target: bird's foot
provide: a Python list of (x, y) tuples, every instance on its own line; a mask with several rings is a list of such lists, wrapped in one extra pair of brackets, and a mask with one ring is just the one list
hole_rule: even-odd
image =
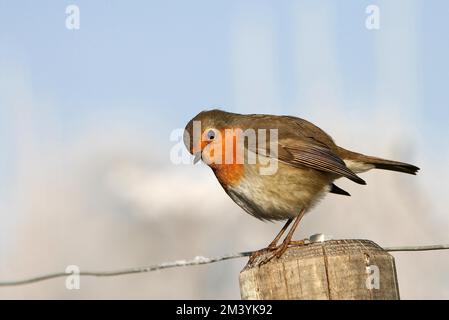
[(253, 252), (250, 257), (248, 262), (248, 266), (253, 266), (257, 259), (261, 256), (269, 252), (276, 250), (278, 248), (275, 246), (270, 245), (267, 247)]
[(258, 264), (258, 266), (261, 266), (269, 262), (274, 258), (278, 259), (282, 257), (282, 256), (289, 247), (300, 246), (304, 245), (306, 241), (302, 240), (298, 240), (294, 241), (284, 241), (281, 245), (277, 246), (270, 246), (266, 248), (264, 253), (268, 252), (269, 250), (269, 254), (261, 260)]
[(285, 252), (287, 249), (290, 243), (284, 242), (282, 244), (271, 250), (270, 251), (258, 264), (259, 267), (271, 261), (272, 259), (277, 258), (277, 259), (281, 257)]

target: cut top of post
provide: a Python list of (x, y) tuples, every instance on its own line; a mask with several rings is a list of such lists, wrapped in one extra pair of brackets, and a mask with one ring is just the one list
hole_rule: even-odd
[(394, 258), (387, 252), (375, 243), (369, 240), (352, 240), (332, 240), (299, 246), (290, 247), (281, 258), (272, 260), (264, 265), (258, 267), (258, 262), (263, 260), (266, 255), (261, 255), (255, 262), (253, 266), (245, 266), (240, 275), (241, 294), (243, 299), (399, 299), (399, 293)]

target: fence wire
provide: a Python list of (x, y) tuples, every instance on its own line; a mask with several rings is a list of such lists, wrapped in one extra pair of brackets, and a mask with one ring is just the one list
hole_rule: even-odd
[[(250, 256), (254, 251), (249, 251), (208, 258), (202, 256), (198, 256), (190, 260), (180, 260), (145, 266), (107, 271), (83, 271), (76, 274), (81, 276), (102, 277), (111, 277), (134, 274), (141, 273), (146, 273), (165, 269), (183, 267), (194, 266), (208, 264), (234, 259), (246, 257)], [(57, 278), (69, 276), (74, 273), (60, 272), (56, 272), (34, 277), (17, 280), (7, 281), (0, 281), (0, 287), (15, 286), (30, 284), (43, 281)], [(435, 250), (445, 250), (449, 249), (449, 244), (443, 244), (439, 245), (408, 246), (386, 247), (383, 250), (390, 252), (430, 251)]]

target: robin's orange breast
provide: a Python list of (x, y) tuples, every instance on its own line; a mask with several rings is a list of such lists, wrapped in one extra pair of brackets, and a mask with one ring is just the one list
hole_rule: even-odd
[(233, 187), (233, 186), (237, 186), (240, 182), (244, 174), (244, 166), (241, 164), (221, 164), (219, 165), (215, 165), (211, 166), (217, 178), (220, 182), (222, 184)]
[[(237, 186), (240, 182), (245, 172), (244, 165), (242, 159), (238, 159), (237, 153), (243, 151), (237, 149), (244, 147), (239, 144), (239, 138), (237, 128), (228, 128), (231, 130), (227, 132), (224, 130), (221, 131), (221, 138), (215, 147), (220, 149), (221, 153), (215, 154), (215, 150), (211, 150), (211, 156), (214, 157), (214, 163), (211, 163), (210, 165), (220, 183), (226, 186)], [(219, 157), (221, 161), (217, 161)]]

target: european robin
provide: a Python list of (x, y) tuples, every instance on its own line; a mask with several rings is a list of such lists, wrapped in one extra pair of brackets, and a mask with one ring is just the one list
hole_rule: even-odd
[[(242, 208), (251, 215), (262, 220), (286, 220), (284, 227), (265, 250), (272, 252), (264, 262), (268, 261), (275, 257), (280, 257), (290, 245), (297, 242), (292, 241), (293, 234), (304, 214), (309, 210), (328, 192), (348, 196), (350, 194), (333, 184), (336, 179), (343, 177), (362, 185), (367, 183), (356, 174), (373, 169), (381, 169), (416, 174), (419, 168), (410, 164), (365, 155), (347, 150), (336, 145), (332, 138), (317, 126), (303, 119), (291, 116), (282, 116), (259, 114), (243, 114), (231, 113), (219, 110), (212, 110), (199, 113), (185, 127), (184, 142), (189, 152), (195, 156), (194, 162), (201, 160), (211, 168), (226, 193)], [(282, 243), (278, 245), (280, 239), (291, 224), (290, 229)]]

